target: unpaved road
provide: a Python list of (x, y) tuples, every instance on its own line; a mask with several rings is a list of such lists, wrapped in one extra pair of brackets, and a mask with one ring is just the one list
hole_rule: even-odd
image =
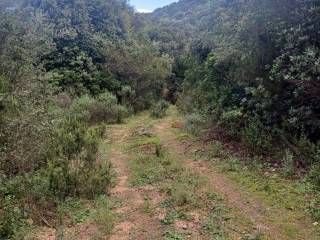
[[(248, 218), (252, 223), (254, 229), (264, 235), (263, 239), (286, 240), (304, 240), (319, 239), (312, 224), (290, 218), (288, 209), (277, 209), (262, 202), (257, 198), (250, 196), (246, 191), (240, 190), (238, 185), (211, 167), (205, 162), (199, 159), (195, 159), (188, 154), (187, 147), (190, 148), (190, 144), (177, 141), (173, 124), (181, 119), (171, 116), (155, 122), (152, 130), (159, 138), (162, 145), (170, 151), (176, 153), (182, 160), (186, 166), (196, 171), (207, 178), (212, 189), (223, 196), (226, 205), (235, 211), (233, 212), (238, 214), (238, 218)], [(164, 230), (160, 222), (162, 210), (157, 209), (157, 205), (163, 198), (163, 197), (157, 188), (153, 186), (138, 188), (132, 187), (128, 182), (128, 177), (130, 174), (128, 167), (128, 156), (118, 147), (112, 150), (111, 158), (114, 166), (118, 174), (118, 183), (112, 191), (112, 195), (123, 202), (122, 207), (115, 211), (126, 216), (123, 220), (118, 223), (115, 228), (114, 233), (111, 237), (112, 240), (122, 240), (137, 239), (141, 240), (158, 239), (163, 239)], [(118, 126), (112, 129), (110, 135), (115, 146), (121, 146), (126, 142), (130, 142), (130, 133), (135, 130), (136, 124), (133, 129)], [(153, 208), (158, 210), (152, 214), (143, 214), (140, 209), (144, 203), (144, 196), (148, 193), (153, 199)], [(279, 220), (284, 222), (285, 226), (296, 231), (292, 233), (278, 224)], [(205, 236), (201, 237), (201, 234), (197, 233), (193, 239), (207, 239)], [(236, 234), (233, 239), (245, 239)], [(195, 229), (190, 229), (190, 231), (198, 231)], [(275, 222), (272, 216), (277, 220)]]

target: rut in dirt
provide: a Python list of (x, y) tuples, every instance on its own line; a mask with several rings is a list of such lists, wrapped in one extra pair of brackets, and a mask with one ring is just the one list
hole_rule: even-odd
[[(181, 157), (186, 165), (200, 174), (208, 178), (210, 186), (218, 193), (224, 196), (226, 204), (230, 208), (239, 210), (241, 219), (241, 215), (251, 220), (257, 232), (261, 233), (269, 239), (280, 240), (304, 240), (319, 239), (315, 233), (310, 223), (306, 223), (302, 221), (289, 219), (287, 216), (288, 210), (286, 209), (272, 209), (273, 207), (265, 204), (258, 199), (248, 195), (245, 191), (240, 190), (238, 186), (225, 176), (211, 167), (204, 161), (200, 159), (194, 159), (190, 154), (190, 148), (192, 148), (192, 143), (182, 143), (178, 142), (174, 133), (175, 129), (174, 125), (182, 126), (182, 123), (180, 119), (171, 119), (170, 117), (163, 120), (162, 122), (155, 126), (155, 131), (160, 138), (163, 145), (175, 152)], [(290, 224), (292, 229), (298, 230), (299, 234), (298, 233), (294, 236), (287, 236), (286, 229), (282, 229), (279, 225), (273, 223), (273, 219), (270, 216), (270, 212), (271, 208), (275, 218), (280, 218), (285, 222)]]
[[(152, 122), (150, 131), (158, 138), (162, 146), (182, 163), (185, 168), (193, 171), (202, 176), (206, 177), (210, 188), (215, 192), (223, 197), (223, 201), (227, 208), (231, 209), (234, 218), (239, 219), (238, 225), (230, 226), (232, 222), (226, 222), (228, 231), (229, 239), (246, 239), (244, 231), (249, 229), (240, 219), (249, 219), (251, 225), (249, 231), (260, 233), (267, 238), (261, 238), (268, 240), (317, 240), (312, 228), (304, 222), (297, 219), (290, 219), (287, 215), (289, 210), (280, 208), (274, 208), (247, 192), (222, 173), (217, 171), (206, 163), (203, 159), (196, 159), (190, 155), (190, 147), (192, 150), (192, 142), (182, 142), (177, 140), (176, 130), (182, 126), (182, 122), (180, 118), (175, 115), (170, 115), (163, 119)], [(138, 124), (141, 119), (136, 121), (134, 125), (129, 124), (123, 125), (115, 125), (110, 128), (108, 140), (112, 143), (109, 157), (115, 170), (117, 178), (117, 183), (111, 191), (111, 197), (121, 203), (119, 207), (113, 211), (118, 217), (112, 234), (110, 240), (160, 240), (165, 239), (165, 233), (168, 229), (168, 226), (163, 226), (162, 221), (165, 214), (159, 206), (161, 202), (169, 199), (167, 195), (161, 192), (158, 185), (145, 185), (141, 187), (133, 186), (130, 182), (131, 171), (129, 164), (132, 156), (127, 152), (125, 146), (133, 143), (132, 134), (136, 131), (137, 125), (143, 125), (143, 121), (149, 121), (150, 119), (146, 117), (142, 122)], [(208, 212), (197, 209), (191, 209), (193, 216), (188, 220), (176, 219), (170, 227), (176, 231), (184, 234), (187, 239), (203, 240), (212, 239), (202, 233), (202, 225), (208, 216)], [(274, 221), (275, 218), (279, 219), (298, 232), (291, 236), (286, 233), (286, 229)], [(148, 213), (141, 210), (144, 206), (146, 197), (151, 200), (151, 207), (154, 211)], [(138, 149), (135, 154), (139, 154)]]
[(121, 206), (115, 210), (115, 214), (118, 215), (118, 220), (115, 225), (113, 233), (110, 238), (110, 240), (130, 240), (135, 239), (139, 240), (148, 239), (161, 239), (161, 225), (156, 217), (142, 211), (145, 196), (153, 196), (155, 199), (159, 197), (155, 189), (151, 187), (147, 188), (139, 188), (131, 186), (128, 179), (130, 174), (128, 167), (129, 156), (124, 151), (122, 147), (130, 137), (130, 129), (112, 129), (110, 135), (110, 141), (112, 141), (114, 146), (111, 150), (110, 158), (117, 176), (117, 182), (115, 187), (111, 191), (111, 197), (120, 202)]

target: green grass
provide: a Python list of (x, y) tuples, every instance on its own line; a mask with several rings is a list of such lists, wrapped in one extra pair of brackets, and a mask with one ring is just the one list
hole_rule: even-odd
[(115, 223), (116, 218), (112, 212), (112, 204), (109, 199), (105, 198), (107, 197), (102, 196), (102, 197), (97, 198), (95, 202), (95, 208), (93, 212), (93, 218), (98, 228), (97, 239), (98, 238), (100, 238), (98, 236), (107, 236), (111, 234)]
[(87, 205), (85, 203), (78, 199), (67, 199), (65, 202), (60, 205), (60, 211), (62, 211), (64, 215), (64, 218), (66, 218), (70, 219), (70, 223), (74, 225), (83, 223), (90, 218), (91, 213), (92, 209)]
[(164, 168), (161, 163), (159, 158), (155, 156), (149, 156), (142, 155), (138, 156), (135, 156), (130, 162), (130, 167), (131, 173), (129, 179), (130, 183), (134, 186), (141, 186), (150, 184), (154, 184), (160, 181), (163, 177), (162, 173), (164, 172)]
[[(296, 221), (303, 221), (311, 225), (310, 216), (314, 218), (314, 221), (319, 221), (319, 214), (316, 193), (307, 181), (289, 179), (285, 177), (286, 173), (286, 168), (283, 172), (279, 169), (274, 170), (271, 166), (263, 164), (263, 159), (259, 158), (254, 158), (250, 161), (242, 161), (242, 159), (233, 155), (221, 147), (221, 144), (214, 142), (212, 149), (200, 149), (194, 153), (194, 158), (207, 160), (209, 164), (215, 169), (220, 171), (229, 178), (244, 192), (248, 193), (252, 198), (256, 198), (271, 208), (266, 213), (268, 218), (274, 225), (278, 225), (284, 234), (295, 239), (299, 236), (303, 237), (302, 231), (290, 223)], [(277, 209), (281, 209), (284, 211), (281, 215)], [(307, 196), (311, 197), (312, 200), (310, 201)], [(258, 239), (266, 239), (260, 236)], [(318, 231), (316, 226), (314, 232)], [(190, 149), (191, 153), (194, 150)], [(308, 212), (311, 214), (308, 217)], [(308, 229), (312, 232), (313, 230)], [(314, 233), (309, 234), (314, 235)]]
[[(291, 180), (283, 177), (283, 173), (278, 170), (280, 169), (274, 170), (269, 166), (262, 163), (263, 159), (255, 157), (250, 161), (243, 161), (238, 157), (228, 153), (225, 149), (221, 149), (221, 144), (214, 142), (213, 144), (213, 148), (197, 152), (194, 158), (202, 158), (208, 160), (212, 167), (219, 170), (227, 176), (244, 191), (249, 191), (252, 195), (273, 206), (276, 207), (295, 210), (299, 216), (305, 215), (305, 210), (308, 209), (309, 204), (305, 197), (306, 195), (315, 193), (307, 182), (299, 180)], [(223, 156), (223, 158), (216, 158), (217, 155)]]
[(130, 158), (131, 158), (129, 163), (130, 173), (129, 180), (133, 186), (141, 186), (151, 184), (156, 184), (166, 179), (171, 177), (181, 171), (182, 167), (180, 163), (173, 158), (162, 146), (158, 137), (147, 137), (143, 136), (135, 139), (128, 144), (126, 148), (128, 151)]
[(174, 231), (168, 231), (165, 233), (164, 240), (183, 240), (185, 239), (182, 234), (178, 233)]
[(202, 231), (205, 235), (209, 235), (213, 239), (222, 239), (220, 240), (226, 239), (225, 234), (225, 229), (224, 231), (226, 219), (226, 213), (224, 213), (225, 209), (225, 206), (221, 206), (217, 205), (211, 212), (209, 216), (203, 224), (202, 227)]
[(173, 209), (172, 209), (168, 211), (164, 219), (160, 221), (162, 222), (161, 223), (165, 225), (169, 225), (173, 224), (176, 220), (190, 220), (190, 218), (187, 214), (182, 211), (177, 210)]
[(186, 169), (178, 175), (164, 187), (164, 189), (170, 197), (171, 200), (174, 206), (187, 208), (185, 209), (199, 208), (204, 207), (201, 205), (205, 205), (202, 200), (203, 194), (207, 186), (206, 179), (202, 177), (198, 174), (188, 169)]

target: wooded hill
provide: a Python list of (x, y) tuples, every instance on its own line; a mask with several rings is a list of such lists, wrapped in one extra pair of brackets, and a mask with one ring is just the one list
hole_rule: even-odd
[[(271, 148), (280, 143), (281, 149), (286, 148), (290, 149), (297, 157), (298, 164), (305, 166), (316, 161), (316, 144), (320, 137), (319, 108), (320, 104), (319, 59), (320, 30), (319, 25), (320, 17), (319, 13), (320, 7), (318, 1), (305, 1), (301, 0), (293, 1), (224, 1), (218, 0), (208, 1), (192, 1), (185, 0), (157, 10), (147, 17), (152, 23), (146, 28), (151, 40), (159, 42), (161, 51), (173, 55), (175, 59), (171, 81), (173, 91), (179, 93), (178, 105), (183, 112), (195, 112), (208, 118), (212, 123), (222, 125), (233, 137), (242, 139), (253, 149), (263, 152), (269, 152)], [(314, 155), (304, 156), (306, 149), (313, 149)], [(300, 151), (292, 145), (303, 147)]]
[(0, 2), (0, 213), (0, 239), (18, 238), (24, 235), (21, 231), (29, 218), (38, 219), (38, 225), (44, 224), (37, 214), (56, 220), (59, 214), (58, 207), (69, 197), (92, 199), (105, 192), (111, 181), (111, 165), (106, 162), (96, 162), (96, 155), (107, 124), (119, 123), (132, 114), (151, 108), (155, 116), (160, 116), (168, 105), (163, 99), (177, 105), (192, 130), (204, 125), (217, 127), (242, 146), (249, 149), (252, 155), (267, 156), (279, 163), (290, 167), (292, 174), (309, 172), (314, 187), (319, 189), (320, 137), (320, 2), (315, 0), (182, 0), (148, 14), (139, 14), (124, 0), (8, 0)]

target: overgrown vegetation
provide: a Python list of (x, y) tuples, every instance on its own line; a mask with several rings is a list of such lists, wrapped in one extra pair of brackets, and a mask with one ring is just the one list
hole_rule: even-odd
[[(262, 167), (275, 165), (281, 169), (281, 176), (287, 179), (302, 178), (312, 197), (308, 210), (315, 219), (319, 221), (320, 159), (320, 7), (319, 1), (299, 0), (238, 1), (234, 0), (183, 0), (149, 14), (139, 14), (124, 0), (50, 0), (3, 0), (0, 4), (0, 228), (0, 238), (7, 239), (21, 238), (29, 227), (46, 225), (54, 228), (66, 217), (61, 209), (72, 199), (77, 202), (80, 198), (91, 201), (106, 193), (111, 184), (111, 166), (108, 160), (97, 158), (101, 141), (106, 132), (105, 125), (124, 122), (130, 115), (148, 109), (153, 121), (165, 117), (171, 103), (176, 104), (184, 117), (186, 130), (192, 134), (201, 135), (209, 129), (219, 130), (224, 137), (245, 147), (251, 165), (257, 164)], [(190, 191), (200, 188), (199, 177), (182, 174), (184, 166), (172, 160), (159, 141), (152, 133), (146, 132), (129, 147), (142, 153), (131, 158), (132, 185), (156, 184), (174, 175), (177, 179), (164, 189), (177, 208), (197, 207), (198, 202)], [(215, 141), (210, 152), (212, 158), (225, 158), (224, 171), (235, 173), (242, 170), (242, 158), (225, 154), (221, 142)], [(106, 208), (96, 215), (96, 222), (109, 222), (104, 228), (107, 234), (111, 232), (113, 219), (110, 209)], [(212, 226), (222, 221), (214, 212), (205, 228), (210, 230)], [(169, 231), (164, 238), (171, 239), (181, 239), (180, 234)], [(280, 186), (261, 185), (267, 191)], [(221, 238), (223, 229), (218, 228), (216, 238)]]
[[(285, 148), (292, 153), (294, 168), (307, 167), (319, 163), (318, 153), (320, 136), (319, 119), (319, 22), (319, 3), (315, 1), (296, 0), (292, 1), (248, 1), (244, 2), (212, 0), (194, 1), (185, 0), (158, 10), (149, 15), (149, 20), (153, 23), (146, 28), (150, 37), (159, 43), (163, 51), (172, 55), (175, 59), (173, 74), (168, 84), (169, 88), (179, 92), (177, 105), (187, 118), (187, 129), (193, 132), (198, 132), (201, 116), (211, 124), (218, 125), (234, 139), (239, 140), (257, 154), (276, 153)], [(283, 152), (284, 160), (289, 152)], [(199, 123), (190, 124), (191, 120)]]
[(167, 111), (169, 107), (169, 103), (163, 100), (158, 101), (160, 102), (154, 103), (151, 107), (151, 116), (155, 118), (163, 118), (166, 114)]
[[(44, 225), (55, 227), (61, 219), (61, 206), (70, 198), (94, 199), (108, 190), (111, 181), (110, 164), (107, 159), (99, 160), (97, 156), (100, 142), (105, 132), (104, 124), (119, 123), (134, 112), (146, 109), (159, 100), (165, 79), (170, 73), (170, 58), (160, 53), (147, 37), (135, 30), (134, 22), (136, 17), (134, 9), (123, 0), (111, 1), (104, 0), (84, 1), (59, 1), (18, 0), (14, 1), (2, 1), (0, 5), (0, 162), (0, 239), (18, 238), (24, 228)], [(97, 219), (110, 217), (97, 215)]]

